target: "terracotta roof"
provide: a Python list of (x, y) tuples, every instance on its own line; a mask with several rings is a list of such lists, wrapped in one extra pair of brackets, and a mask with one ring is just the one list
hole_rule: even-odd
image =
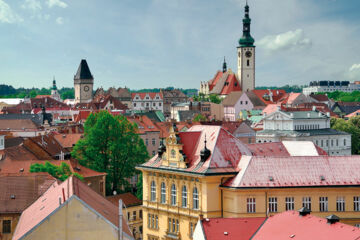
[(119, 205), (119, 201), (121, 198), (123, 202), (126, 207), (128, 207), (142, 205), (142, 200), (138, 199), (136, 196), (129, 192), (128, 193), (120, 194), (112, 196), (105, 197), (108, 199), (106, 200), (108, 200), (114, 204), (114, 205), (118, 206)]
[(56, 179), (51, 176), (47, 173), (29, 173), (24, 175), (14, 174), (0, 175), (0, 214), (9, 213), (20, 213), (42, 195), (56, 180)]
[(133, 93), (131, 94), (131, 98), (133, 99), (137, 96), (141, 97), (139, 98), (143, 100), (144, 100), (147, 95), (152, 99), (154, 99), (156, 96), (157, 94), (160, 98), (161, 101), (163, 99), (163, 95), (162, 92), (142, 92), (140, 93)]
[(241, 96), (242, 96), (243, 92), (239, 91), (234, 91), (230, 93), (226, 96), (226, 97), (222, 102), (223, 106), (234, 106), (238, 101)]
[(339, 222), (331, 224), (327, 224), (327, 219), (314, 216), (310, 214), (303, 216), (299, 216), (299, 213), (294, 211), (289, 211), (277, 214), (268, 218), (262, 226), (251, 239), (256, 240), (264, 240), (287, 239), (307, 240), (309, 239), (328, 240), (349, 239), (355, 240), (360, 238), (360, 229), (356, 227), (345, 224)]
[[(63, 148), (56, 139), (55, 139), (53, 134), (45, 134), (47, 135), (43, 135), (29, 138), (27, 139), (29, 140), (36, 144), (49, 154), (49, 155), (53, 157), (60, 156), (61, 153), (68, 154), (69, 154), (69, 151)], [(32, 149), (28, 149), (31, 151), (32, 151)]]
[(323, 94), (310, 94), (309, 96), (314, 99), (320, 102), (325, 102), (329, 101), (329, 99), (327, 95)]
[(82, 138), (83, 134), (79, 133), (73, 133), (69, 134), (58, 134), (54, 135), (54, 137), (59, 143), (63, 148), (72, 148), (74, 144), (75, 144)]
[[(259, 99), (265, 103), (266, 105), (271, 104), (272, 104), (276, 103), (280, 101), (285, 97), (286, 97), (286, 93), (285, 90), (280, 89), (280, 90), (260, 90), (256, 89), (257, 90), (253, 90), (253, 93), (257, 95)], [(269, 95), (270, 93), (270, 91), (271, 91), (272, 95), (273, 101), (265, 99), (264, 98), (265, 95)]]
[(251, 239), (251, 237), (259, 228), (264, 222), (267, 219), (263, 217), (256, 217), (252, 218), (215, 218), (205, 219), (201, 220), (202, 227), (206, 240), (218, 240), (222, 239), (237, 240), (246, 240)]
[(39, 128), (39, 125), (38, 125), (33, 121), (30, 119), (0, 119), (0, 129), (3, 130), (28, 130), (30, 129), (35, 130)]
[[(97, 193), (85, 184), (75, 177), (69, 177), (67, 180), (60, 184), (56, 182), (36, 201), (23, 212), (18, 223), (16, 230), (13, 236), (14, 240), (20, 239), (20, 238), (33, 229), (45, 219), (49, 217), (55, 210), (64, 205), (63, 194), (64, 193), (66, 201), (75, 196), (83, 201), (99, 214), (116, 226), (119, 226), (118, 208), (113, 204)], [(125, 218), (123, 218), (123, 231), (132, 237), (132, 235), (128, 226), (127, 226)], [(59, 198), (62, 198), (61, 205), (59, 205)]]
[(143, 116), (127, 116), (127, 119), (131, 122), (136, 123), (138, 127), (138, 132), (139, 134), (143, 134), (147, 132), (160, 132), (160, 129), (152, 122), (150, 118), (149, 118), (145, 115), (141, 115)]
[(241, 87), (234, 72), (228, 71), (224, 73), (220, 71), (218, 71), (213, 79), (208, 82), (209, 83), (209, 87), (210, 93), (213, 93), (223, 95), (227, 95), (234, 91), (241, 91)]
[(40, 98), (52, 97), (50, 96), (52, 95), (37, 95), (35, 98), (39, 99)]
[(272, 187), (296, 187), (335, 186), (360, 185), (360, 156), (354, 155), (352, 156), (332, 156), (280, 157), (276, 156), (264, 157), (260, 156), (250, 157), (242, 157), (239, 167), (241, 170), (236, 176), (225, 183), (224, 186), (229, 187), (241, 188)]
[(60, 107), (68, 108), (69, 106), (66, 104), (62, 102), (56, 100), (50, 97), (45, 97), (41, 98), (31, 98), (30, 100), (32, 109), (35, 108), (43, 107), (47, 108)]
[[(183, 144), (183, 150), (187, 157), (188, 168), (179, 170), (187, 172), (192, 172), (201, 174), (224, 173), (237, 171), (237, 166), (242, 155), (250, 155), (251, 153), (247, 146), (228, 132), (219, 126), (199, 125), (194, 125), (186, 132), (180, 132), (179, 134), (181, 141)], [(167, 168), (161, 165), (162, 160), (156, 155), (150, 160), (142, 165), (144, 167)], [(200, 152), (204, 147), (205, 134), (207, 142), (206, 146), (211, 152), (210, 157), (204, 162), (201, 161), (200, 156)]]
[(98, 172), (89, 168), (86, 167), (79, 164), (78, 164), (77, 160), (73, 159), (71, 159), (70, 162), (72, 168), (74, 172), (75, 172), (81, 175), (85, 178), (93, 177), (98, 176), (103, 176), (108, 174), (103, 172)]
[(301, 93), (296, 93), (290, 92), (292, 93), (289, 93), (285, 100), (282, 102), (285, 104), (293, 104), (294, 101), (301, 95), (303, 94)]

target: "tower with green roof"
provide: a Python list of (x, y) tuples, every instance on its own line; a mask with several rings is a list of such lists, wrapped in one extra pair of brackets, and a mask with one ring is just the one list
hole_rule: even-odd
[(251, 24), (251, 19), (249, 13), (249, 7), (246, 2), (245, 9), (245, 15), (243, 19), (243, 34), (239, 41), (239, 46), (237, 47), (238, 59), (238, 78), (241, 85), (243, 91), (250, 91), (255, 89), (255, 47), (254, 43), (255, 41), (251, 34), (250, 28)]
[(58, 101), (61, 101), (60, 95), (57, 88), (56, 83), (55, 76), (53, 79), (53, 85), (51, 89), (51, 98), (52, 98)]

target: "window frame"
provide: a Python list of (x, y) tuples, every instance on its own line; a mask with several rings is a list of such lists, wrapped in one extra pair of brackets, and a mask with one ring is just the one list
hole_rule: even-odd
[(256, 198), (252, 197), (253, 198), (247, 198), (247, 213), (256, 213)]
[(160, 200), (162, 204), (165, 204), (166, 202), (166, 186), (165, 182), (162, 182), (161, 185), (161, 198)]
[(176, 186), (177, 185), (173, 184), (171, 186), (171, 204), (172, 206), (176, 206), (177, 204), (176, 197), (177, 199)]
[(293, 210), (294, 210), (295, 206), (295, 201), (294, 197), (285, 197), (285, 207), (286, 211)]
[(343, 196), (338, 196), (336, 199), (336, 211), (340, 212), (344, 212), (345, 210), (345, 197)]
[(197, 187), (195, 186), (193, 189), (193, 208), (194, 210), (198, 210), (199, 208), (199, 192)]
[(270, 213), (274, 213), (278, 212), (278, 204), (277, 197), (269, 197), (268, 201), (269, 200), (268, 204), (269, 206), (269, 211)]
[(156, 200), (156, 184), (154, 180), (151, 182), (150, 191), (150, 200), (151, 202), (155, 202)]
[(319, 211), (322, 212), (328, 212), (328, 197), (324, 197), (323, 195), (323, 197), (319, 197)]
[(307, 208), (307, 209), (311, 211), (311, 197), (303, 197), (302, 200), (302, 206)]
[(182, 204), (181, 204), (183, 208), (186, 208), (188, 204), (187, 205), (188, 200), (187, 202), (188, 198), (188, 194), (186, 185), (183, 185), (182, 190)]

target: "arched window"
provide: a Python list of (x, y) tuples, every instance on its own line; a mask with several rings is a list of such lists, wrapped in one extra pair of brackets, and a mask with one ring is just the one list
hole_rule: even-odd
[(161, 203), (166, 203), (166, 186), (164, 182), (162, 182), (161, 185)]
[(193, 192), (193, 209), (199, 209), (199, 195), (197, 187), (194, 187)]
[(185, 207), (183, 208), (187, 207), (187, 189), (185, 185), (182, 187), (182, 207)]
[(152, 181), (151, 184), (151, 201), (156, 201), (156, 186), (155, 181)]
[(172, 184), (171, 189), (171, 205), (176, 206), (176, 188), (175, 184)]

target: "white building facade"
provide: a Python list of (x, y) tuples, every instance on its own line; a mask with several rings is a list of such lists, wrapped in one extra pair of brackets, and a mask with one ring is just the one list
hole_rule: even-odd
[(161, 92), (149, 92), (147, 93), (132, 93), (132, 102), (131, 107), (132, 105), (132, 110), (145, 111), (162, 111), (163, 113), (163, 96)]
[(347, 133), (335, 130), (330, 128), (330, 115), (315, 110), (311, 111), (284, 112), (279, 109), (276, 111), (263, 118), (263, 130), (256, 133), (256, 142), (260, 143), (267, 142), (294, 141), (311, 141), (320, 147), (328, 153), (328, 155), (337, 155), (341, 156), (346, 155), (351, 155), (351, 135)]
[(358, 82), (351, 83), (348, 81), (313, 81), (312, 83), (311, 81), (309, 87), (303, 88), (303, 92), (305, 95), (309, 95), (313, 93), (324, 92), (333, 92), (337, 91), (346, 92), (360, 91), (360, 83)]

